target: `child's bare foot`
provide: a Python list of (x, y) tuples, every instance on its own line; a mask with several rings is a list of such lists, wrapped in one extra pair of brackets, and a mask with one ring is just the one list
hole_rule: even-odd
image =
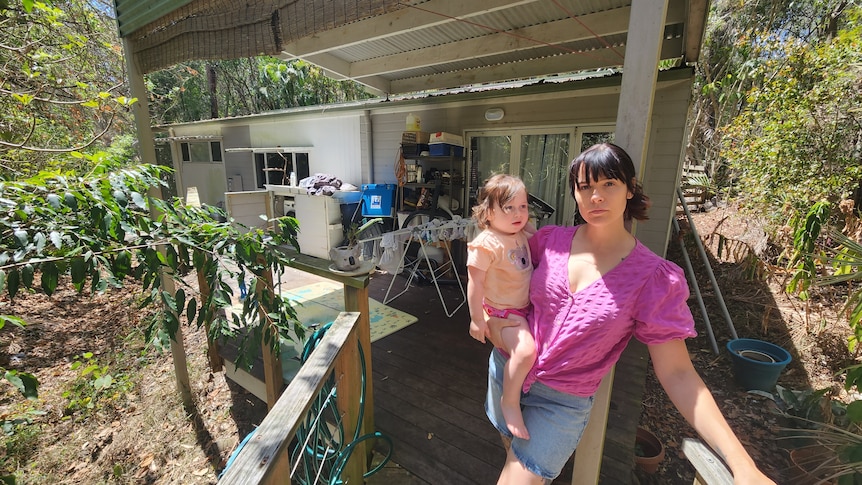
[(516, 437), (527, 440), (529, 440), (530, 436), (524, 423), (519, 403), (512, 406), (501, 401), (501, 409), (509, 431)]

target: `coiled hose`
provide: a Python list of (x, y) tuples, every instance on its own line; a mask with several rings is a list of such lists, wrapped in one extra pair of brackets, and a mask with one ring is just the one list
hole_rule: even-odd
[[(387, 443), (388, 450), (382, 461), (363, 475), (364, 479), (380, 471), (390, 461), (393, 445), (391, 438), (377, 431), (360, 436), (364, 416), (367, 378), (364, 351), (359, 343), (359, 359), (361, 366), (361, 387), (359, 409), (356, 429), (352, 439), (348, 444), (341, 446), (344, 442), (344, 429), (335, 403), (335, 379), (333, 373), (329, 376), (310, 409), (305, 423), (300, 426), (296, 434), (297, 443), (292, 453), (291, 462), (296, 464), (292, 479), (304, 485), (323, 483), (331, 485), (340, 485), (344, 483), (341, 479), (341, 475), (355, 449), (360, 443), (373, 439), (380, 439)], [(303, 365), (333, 323), (330, 322), (314, 331), (305, 345), (301, 357)], [(302, 473), (297, 472), (301, 465)]]

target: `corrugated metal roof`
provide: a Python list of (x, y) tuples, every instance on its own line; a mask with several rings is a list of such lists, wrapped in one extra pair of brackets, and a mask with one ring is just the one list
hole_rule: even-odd
[[(146, 72), (189, 58), (217, 59), (270, 54), (286, 59), (302, 58), (342, 78), (358, 80), (377, 92), (390, 94), (529, 78), (623, 66), (632, 0), (354, 0), (342, 2), (251, 0), (240, 2), (228, 0), (116, 0), (121, 33), (128, 36), (142, 69)], [(709, 0), (669, 0), (662, 51), (665, 58), (683, 58), (690, 63), (697, 57)], [(155, 20), (157, 9), (164, 9), (165, 15)]]
[(186, 5), (194, 0), (153, 0), (149, 1), (131, 0), (115, 0), (115, 9), (120, 35), (125, 36), (155, 21), (169, 13)]

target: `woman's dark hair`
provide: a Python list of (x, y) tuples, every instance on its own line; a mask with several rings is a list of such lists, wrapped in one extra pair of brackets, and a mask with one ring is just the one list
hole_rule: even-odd
[(626, 220), (632, 219), (643, 220), (648, 219), (647, 211), (651, 205), (649, 198), (644, 194), (642, 185), (637, 181), (634, 165), (630, 156), (620, 147), (611, 143), (601, 143), (592, 146), (584, 151), (571, 162), (569, 169), (569, 180), (571, 193), (574, 198), (578, 182), (578, 175), (582, 166), (587, 177), (593, 181), (597, 181), (600, 176), (623, 181), (633, 196), (627, 203), (624, 216)]

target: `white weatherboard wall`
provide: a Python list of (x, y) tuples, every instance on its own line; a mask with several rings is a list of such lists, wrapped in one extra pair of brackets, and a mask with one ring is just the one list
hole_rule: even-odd
[(644, 174), (639, 174), (643, 184), (645, 193), (651, 198), (652, 206), (649, 212), (650, 219), (637, 224), (636, 235), (642, 243), (661, 256), (665, 256), (671, 229), (671, 223), (676, 211), (676, 188), (679, 184), (681, 172), (681, 159), (686, 139), (686, 118), (690, 102), (690, 87), (686, 81), (657, 91), (654, 102), (650, 136), (651, 140), (647, 153), (647, 167)]
[(224, 200), (223, 193), (226, 189), (226, 178), (232, 175), (242, 176), (244, 190), (256, 190), (254, 163), (254, 156), (251, 151), (229, 152), (228, 149), (248, 148), (309, 147), (309, 164), (312, 173), (325, 173), (338, 176), (341, 180), (359, 186), (362, 182), (360, 128), (361, 110), (355, 112), (336, 114), (319, 113), (309, 114), (273, 115), (201, 122), (172, 126), (172, 135), (177, 136), (191, 136), (203, 134), (221, 136), (225, 162), (222, 169), (222, 164), (211, 164), (219, 167), (220, 175), (204, 177), (201, 170), (184, 170), (184, 185), (189, 186), (213, 186), (213, 190), (222, 192), (220, 200)]
[[(358, 104), (356, 108), (322, 111), (271, 113), (227, 120), (216, 120), (171, 126), (174, 136), (215, 135), (223, 138), (223, 148), (310, 147), (310, 167), (312, 172), (332, 174), (353, 185), (396, 183), (395, 164), (407, 116), (412, 113), (420, 117), (423, 132), (443, 131), (461, 135), (468, 131), (486, 131), (498, 129), (585, 128), (611, 125), (615, 122), (620, 86), (601, 79), (585, 88), (533, 91), (526, 95), (515, 95), (523, 90), (503, 90), (478, 96), (458, 95), (408, 102)], [(684, 127), (689, 104), (690, 77), (671, 73), (668, 80), (659, 81), (653, 113), (651, 139), (648, 149), (645, 173), (639, 175), (653, 203), (649, 220), (638, 224), (637, 237), (655, 253), (664, 255), (675, 208), (675, 189), (678, 185), (685, 132)], [(246, 191), (256, 189), (252, 152), (225, 153), (224, 170), (219, 174), (187, 178), (184, 170), (184, 184), (188, 186), (209, 187), (226, 190), (226, 177), (240, 174)], [(484, 120), (485, 110), (494, 107), (504, 108), (505, 116), (501, 121), (491, 122)], [(581, 147), (571, 146), (571, 159)]]
[[(527, 97), (513, 97), (483, 100), (471, 103), (453, 103), (424, 106), (415, 105), (377, 113), (372, 116), (374, 133), (373, 150), (374, 154), (373, 177), (375, 183), (394, 183), (396, 179), (394, 171), (397, 149), (406, 126), (406, 116), (411, 113), (420, 117), (422, 130), (430, 132), (444, 131), (462, 135), (467, 131), (478, 131), (508, 128), (516, 129), (565, 126), (584, 127), (613, 124), (616, 116), (619, 92), (619, 87), (565, 92)], [(690, 97), (690, 81), (686, 79), (659, 83), (654, 107), (651, 137), (645, 174), (637, 174), (653, 204), (647, 221), (637, 223), (637, 236), (645, 245), (658, 254), (664, 256), (675, 209), (675, 189), (679, 182), (680, 164)], [(485, 121), (484, 114), (489, 107), (501, 107), (506, 112), (503, 120), (495, 122)], [(578, 155), (574, 151), (585, 147), (571, 146), (570, 159)]]
[(322, 173), (334, 175), (345, 182), (360, 186), (362, 182), (361, 177), (360, 113), (339, 116), (322, 114), (315, 117), (303, 117), (295, 119), (284, 117), (276, 121), (250, 125), (250, 138), (252, 147), (272, 147), (279, 146), (312, 147), (309, 153), (309, 164), (311, 173)]

